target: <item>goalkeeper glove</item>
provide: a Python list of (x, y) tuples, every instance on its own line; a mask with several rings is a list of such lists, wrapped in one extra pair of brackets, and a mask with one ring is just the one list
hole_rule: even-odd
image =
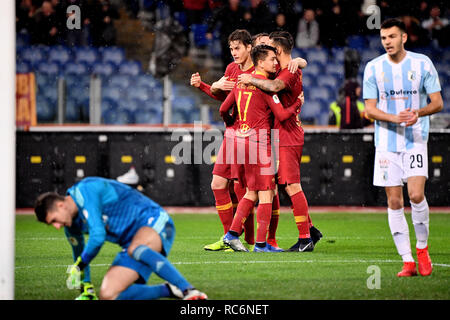
[(66, 283), (68, 288), (71, 289), (79, 289), (81, 286), (81, 279), (83, 275), (82, 269), (83, 270), (86, 266), (86, 264), (82, 262), (81, 257), (78, 257), (76, 261), (73, 265), (69, 266), (67, 270), (67, 273), (69, 273), (69, 277), (67, 279)]
[(98, 300), (98, 298), (95, 293), (94, 286), (89, 282), (83, 282), (81, 285), (81, 294), (74, 300)]

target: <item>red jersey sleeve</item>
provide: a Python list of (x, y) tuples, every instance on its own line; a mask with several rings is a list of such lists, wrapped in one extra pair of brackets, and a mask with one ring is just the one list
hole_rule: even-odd
[[(281, 70), (279, 74), (276, 79), (282, 80), (285, 85), (285, 89), (291, 91), (294, 86), (295, 86), (297, 82), (297, 78), (301, 75), (301, 71), (300, 71), (293, 73), (289, 72), (288, 68)], [(300, 74), (300, 75), (298, 74), (299, 72)]]
[(292, 105), (285, 109), (281, 103), (277, 95), (275, 94), (274, 93), (271, 97), (269, 94), (265, 93), (263, 95), (266, 102), (267, 103), (277, 119), (280, 121), (284, 121), (291, 117), (292, 116), (297, 114), (297, 109), (300, 105), (301, 102), (298, 98)]
[(229, 111), (235, 103), (235, 94), (234, 96), (235, 89), (233, 89), (228, 95), (224, 101), (221, 105), (219, 110), (220, 114), (227, 126), (231, 125), (234, 121), (234, 117), (230, 115)]

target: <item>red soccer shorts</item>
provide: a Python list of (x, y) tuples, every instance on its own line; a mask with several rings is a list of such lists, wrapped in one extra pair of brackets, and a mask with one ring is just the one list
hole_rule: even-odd
[(278, 161), (279, 159), (278, 172), (278, 184), (282, 185), (296, 183), (300, 183), (300, 168), (303, 146), (288, 146), (284, 147), (279, 147), (279, 154)]
[(232, 165), (232, 177), (238, 180), (241, 185), (246, 187), (251, 191), (275, 190), (274, 162), (271, 153), (270, 144), (264, 144), (246, 139), (241, 139), (237, 138), (235, 143), (236, 149), (236, 153), (235, 164)]
[(231, 164), (232, 162), (229, 155), (231, 153), (227, 152), (227, 140), (225, 136), (224, 135), (223, 141), (220, 147), (214, 166), (212, 174), (215, 175), (222, 177), (226, 179), (230, 179), (232, 178), (231, 173)]

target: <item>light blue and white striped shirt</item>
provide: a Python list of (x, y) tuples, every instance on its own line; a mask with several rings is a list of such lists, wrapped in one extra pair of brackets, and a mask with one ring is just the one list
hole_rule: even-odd
[[(402, 61), (397, 64), (390, 61), (386, 53), (368, 62), (365, 68), (363, 84), (363, 99), (377, 99), (377, 108), (389, 114), (398, 114), (409, 107), (411, 110), (423, 108), (427, 105), (427, 95), (441, 90), (438, 74), (431, 60), (426, 55), (406, 51), (406, 55)], [(375, 147), (379, 150), (394, 152), (400, 152), (413, 148), (415, 144), (422, 144), (427, 143), (429, 131), (429, 116), (419, 117), (416, 125), (405, 127), (394, 123), (375, 120)]]

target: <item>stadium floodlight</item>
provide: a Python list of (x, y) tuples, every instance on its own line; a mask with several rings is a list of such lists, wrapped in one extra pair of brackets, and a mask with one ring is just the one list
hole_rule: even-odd
[(0, 118), (0, 144), (2, 147), (2, 155), (0, 158), (0, 180), (2, 184), (0, 195), (0, 255), (2, 258), (0, 265), (0, 300), (10, 300), (14, 299), (14, 250), (15, 244), (14, 240), (15, 230), (15, 64), (15, 1), (11, 0), (4, 0), (0, 2), (0, 42), (2, 46), (0, 53), (0, 67), (2, 71), (0, 74), (0, 99), (2, 106), (2, 115)]

